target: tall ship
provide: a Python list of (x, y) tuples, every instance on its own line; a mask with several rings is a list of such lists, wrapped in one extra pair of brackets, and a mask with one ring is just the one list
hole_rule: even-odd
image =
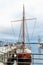
[[(27, 45), (26, 47), (25, 38), (25, 20), (32, 20), (30, 19), (25, 19), (25, 9), (23, 4), (23, 16), (22, 20), (18, 20), (14, 22), (20, 21), (22, 21), (21, 31), (22, 35), (21, 33), (22, 37), (22, 41), (21, 42), (17, 42), (16, 45), (16, 51), (15, 52), (17, 57), (18, 65), (25, 64), (26, 64), (30, 65), (32, 60), (31, 59), (31, 53), (32, 55), (31, 47)], [(15, 21), (11, 21), (13, 22)], [(29, 43), (28, 42), (28, 44), (29, 44)]]
[[(33, 20), (37, 18), (30, 18), (28, 19), (25, 17), (25, 9), (23, 4), (23, 14), (22, 14), (23, 15), (21, 20), (16, 20), (16, 21), (10, 21), (12, 23), (12, 22), (19, 22), (20, 21), (22, 23), (20, 28), (19, 40), (16, 43), (14, 43), (14, 40), (12, 44), (12, 40), (9, 43), (7, 39), (7, 43), (6, 42), (0, 41), (0, 44), (2, 43), (2, 44), (5, 44), (4, 46), (2, 46), (0, 45), (0, 65), (43, 65), (43, 52), (42, 51), (43, 51), (43, 42), (42, 43), (40, 37), (38, 37), (38, 42), (35, 43), (33, 42), (33, 43), (31, 43), (29, 42), (29, 39), (28, 36), (26, 36), (26, 32), (27, 32), (27, 35), (30, 35), (28, 34), (28, 29), (26, 28), (26, 25), (25, 24), (27, 24), (25, 23), (27, 20)], [(26, 42), (28, 37), (28, 43)], [(21, 36), (21, 40), (20, 40), (20, 36)], [(30, 43), (32, 46), (30, 46)], [(13, 43), (15, 44), (13, 45)], [(34, 30), (33, 31), (34, 32)], [(18, 32), (17, 33), (18, 34)], [(31, 48), (33, 48), (31, 49)], [(35, 23), (36, 24), (36, 23)], [(34, 25), (35, 26), (35, 25)], [(34, 27), (35, 28), (35, 27)], [(27, 30), (26, 30), (27, 29)], [(33, 38), (33, 37), (32, 37)], [(5, 43), (6, 43), (6, 44)], [(33, 47), (34, 46), (34, 47)], [(33, 50), (32, 50), (33, 49)]]

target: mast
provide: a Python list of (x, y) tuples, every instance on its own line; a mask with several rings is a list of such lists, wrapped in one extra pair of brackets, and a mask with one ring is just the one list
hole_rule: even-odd
[(23, 16), (22, 27), (22, 41), (25, 42), (25, 28), (24, 30), (25, 26), (25, 15), (24, 4), (23, 6)]
[(36, 20), (36, 18), (30, 18), (26, 19), (25, 16), (25, 12), (24, 3), (23, 6), (23, 18), (19, 20), (11, 21), (12, 22), (17, 22), (22, 21), (22, 32), (21, 30), (22, 34), (22, 41), (24, 44), (25, 40), (25, 20)]

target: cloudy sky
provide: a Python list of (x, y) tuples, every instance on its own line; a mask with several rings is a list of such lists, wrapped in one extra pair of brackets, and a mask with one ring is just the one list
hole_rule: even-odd
[[(28, 32), (30, 36), (30, 40), (32, 36), (33, 33), (33, 35), (33, 40), (35, 36), (36, 40), (39, 35), (42, 39), (43, 40), (42, 36), (43, 38), (43, 0), (0, 0), (0, 39), (4, 38), (13, 39), (14, 39), (14, 36), (17, 40), (17, 31), (19, 33), (21, 23), (19, 22), (16, 23), (16, 22), (11, 23), (10, 21), (21, 19), (22, 19), (23, 7), (23, 3), (25, 7), (25, 17), (28, 18), (37, 18), (36, 22), (36, 24), (34, 19), (34, 21), (27, 21)], [(34, 32), (33, 32), (34, 24), (35, 22), (36, 26), (35, 24), (35, 28)], [(10, 25), (13, 25), (13, 29), (12, 31), (12, 26)], [(34, 41), (35, 41), (35, 40), (34, 39)]]

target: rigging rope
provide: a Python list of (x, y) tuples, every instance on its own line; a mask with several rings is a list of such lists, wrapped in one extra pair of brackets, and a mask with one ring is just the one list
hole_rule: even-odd
[(36, 22), (37, 19), (36, 19), (34, 24), (32, 33), (31, 38), (32, 41), (33, 35), (35, 30), (36, 24), (37, 20)]
[[(34, 32), (36, 25), (36, 19), (33, 27), (32, 35), (31, 36), (31, 40), (33, 37)], [(18, 41), (19, 43), (20, 36), (22, 32), (21, 30), (22, 26), (22, 22), (21, 24), (20, 31)], [(16, 33), (14, 31), (13, 24), (11, 22), (11, 26), (13, 34)], [(27, 23), (26, 26), (27, 34), (28, 34)], [(28, 36), (28, 40), (30, 43), (29, 38), (29, 34)]]
[(11, 28), (14, 36), (14, 33), (15, 35), (14, 28), (12, 22), (11, 23)]
[(30, 42), (29, 37), (27, 25), (27, 22), (26, 24), (26, 29), (28, 37), (28, 41)]
[[(19, 42), (21, 33), (22, 33), (21, 30), (22, 26), (22, 22), (21, 24), (20, 31), (18, 39), (18, 43)], [(21, 37), (22, 37), (22, 36), (21, 35)]]
[[(30, 44), (30, 42), (29, 35), (27, 26), (27, 22), (26, 24), (26, 28), (27, 32), (28, 37), (27, 35), (28, 39), (28, 40)], [(29, 50), (30, 48), (31, 50), (31, 45), (29, 44)]]

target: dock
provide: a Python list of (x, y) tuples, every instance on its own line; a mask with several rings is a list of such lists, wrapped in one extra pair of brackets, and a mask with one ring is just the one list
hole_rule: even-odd
[[(6, 65), (8, 58), (11, 58), (12, 56), (13, 53), (14, 55), (16, 47), (14, 46), (10, 46), (12, 47), (8, 46), (6, 47), (0, 47), (0, 62), (1, 62), (5, 63), (3, 64)], [(43, 65), (43, 53), (32, 53), (32, 60), (31, 65)], [(32, 43), (29, 45), (35, 45), (33, 46), (37, 45), (35, 46), (39, 45), (35, 43), (36, 44)], [(14, 62), (10, 62), (12, 63)], [(27, 45), (28, 45), (28, 44), (27, 43)], [(43, 50), (43, 49), (42, 48), (42, 50)], [(40, 49), (40, 51), (41, 51), (41, 50)], [(17, 61), (17, 63), (18, 63), (18, 62)], [(20, 62), (19, 61), (19, 63), (20, 63)], [(23, 62), (22, 61), (22, 63), (23, 63)], [(25, 61), (25, 63), (26, 63), (26, 62)], [(29, 63), (29, 62), (28, 61), (28, 63)], [(12, 65), (13, 65), (14, 64), (12, 64)]]
[(10, 46), (12, 47), (8, 46), (6, 47), (0, 47), (0, 62), (7, 63), (8, 58), (11, 58), (15, 51), (16, 46), (15, 48), (15, 46)]

